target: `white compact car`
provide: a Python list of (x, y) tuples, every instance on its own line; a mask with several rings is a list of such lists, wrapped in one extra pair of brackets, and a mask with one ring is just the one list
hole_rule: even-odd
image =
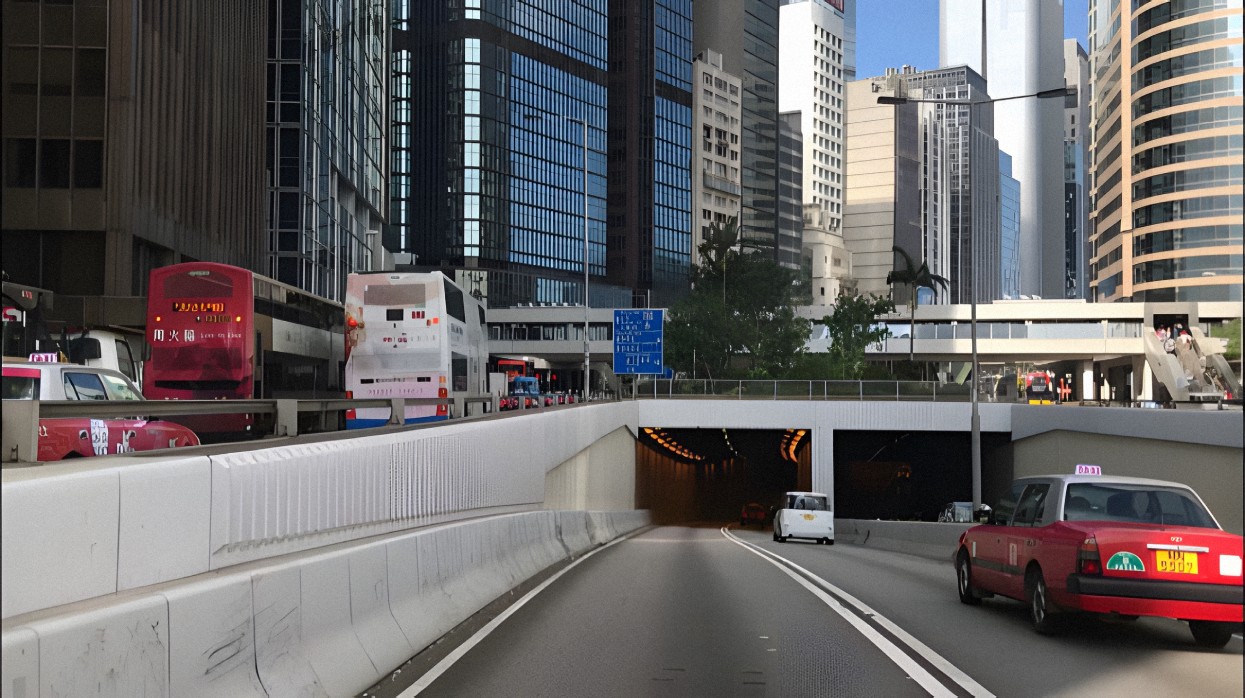
[(828, 497), (824, 494), (813, 492), (797, 492), (786, 492), (781, 506), (774, 515), (773, 540), (779, 542), (786, 542), (788, 538), (803, 538), (830, 545), (834, 544), (834, 520)]

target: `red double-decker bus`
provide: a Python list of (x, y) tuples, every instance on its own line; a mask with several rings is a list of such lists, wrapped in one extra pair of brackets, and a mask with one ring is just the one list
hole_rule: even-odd
[[(149, 399), (249, 399), (255, 397), (254, 384), (256, 353), (252, 272), (225, 264), (207, 263), (187, 263), (158, 268), (150, 273), (146, 333), (152, 354), (145, 367), (144, 392)], [(200, 433), (246, 433), (252, 431), (254, 423), (252, 414), (190, 416), (175, 419)]]
[[(151, 273), (148, 296), (146, 337), (152, 353), (145, 367), (143, 391), (149, 399), (341, 398), (344, 318), (342, 305), (238, 267), (219, 263), (191, 262), (154, 269)], [(255, 433), (258, 429), (252, 414), (176, 417), (202, 437)]]

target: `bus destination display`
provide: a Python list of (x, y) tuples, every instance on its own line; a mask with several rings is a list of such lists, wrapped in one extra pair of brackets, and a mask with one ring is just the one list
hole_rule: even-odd
[(225, 313), (225, 303), (217, 301), (216, 302), (198, 301), (172, 301), (172, 311), (179, 313)]

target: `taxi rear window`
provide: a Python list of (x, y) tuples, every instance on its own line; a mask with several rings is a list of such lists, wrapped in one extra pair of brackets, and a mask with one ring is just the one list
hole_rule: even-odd
[(1200, 502), (1186, 490), (1171, 487), (1113, 484), (1076, 483), (1068, 485), (1065, 503), (1065, 520), (1114, 521), (1213, 528), (1218, 528), (1210, 514)]
[(38, 398), (40, 387), (40, 378), (36, 375), (32, 376), (12, 375), (6, 373), (2, 378), (2, 385), (0, 389), (4, 400), (32, 400)]

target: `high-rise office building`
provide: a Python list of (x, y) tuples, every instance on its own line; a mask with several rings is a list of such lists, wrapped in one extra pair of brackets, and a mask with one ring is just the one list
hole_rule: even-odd
[(1012, 177), (1012, 157), (1000, 149), (999, 154), (1000, 276), (999, 299), (1016, 299), (1020, 297), (1019, 268), (1020, 201), (1022, 194), (1019, 181)]
[(1090, 284), (1092, 297), (1100, 301), (1242, 301), (1242, 10), (1240, 1), (1215, 0), (1138, 3), (1091, 0), (1089, 33), (1093, 131), (1090, 148), (1092, 241)]
[[(912, 134), (901, 134), (916, 141), (917, 174), (906, 192), (895, 191), (896, 198), (912, 197), (912, 201), (895, 201), (896, 211), (916, 206), (909, 220), (918, 233), (904, 243), (903, 227), (896, 221), (895, 245), (901, 246), (916, 264), (926, 263), (931, 272), (949, 280), (947, 291), (923, 291), (922, 302), (952, 303), (985, 302), (1000, 297), (998, 273), (1000, 264), (998, 143), (992, 136), (993, 124), (989, 108), (952, 105), (914, 102), (893, 109), (911, 111), (915, 120), (911, 125), (896, 124), (896, 128), (912, 129)], [(886, 75), (856, 82), (868, 85), (868, 91), (858, 87), (855, 98), (867, 102), (861, 105), (849, 103), (849, 120), (871, 118), (868, 108), (875, 105), (879, 95), (887, 94), (915, 99), (977, 101), (988, 99), (984, 80), (966, 65), (920, 72), (905, 65), (900, 69), (888, 69)], [(844, 236), (851, 248), (861, 245), (863, 201), (858, 188), (857, 204)], [(862, 282), (872, 274), (867, 261), (858, 259), (853, 262)], [(868, 173), (870, 169), (853, 170), (849, 159), (848, 189), (857, 188), (850, 172)], [(853, 118), (850, 110), (863, 109)], [(848, 142), (848, 149), (861, 147)]]
[[(399, 262), (411, 261), (419, 268), (461, 270), (455, 276), (493, 308), (525, 303), (583, 303), (584, 264), (598, 280), (605, 276), (608, 0), (597, 0), (566, 14), (528, 1), (505, 6), (442, 2), (414, 3), (395, 11), (393, 112), (392, 195), (384, 245)], [(585, 232), (585, 190), (588, 227)]]
[(528, 303), (583, 304), (586, 264), (591, 306), (631, 307), (638, 292), (646, 303), (688, 287), (691, 258), (690, 184), (691, 136), (691, 85), (690, 2), (686, 0), (639, 4), (592, 0), (564, 9), (533, 0), (503, 4), (444, 1), (400, 4), (394, 19), (393, 193), (384, 246), (401, 262), (454, 272), (459, 281), (496, 308)]
[(1076, 94), (1065, 97), (1064, 114), (1064, 204), (1065, 298), (1087, 298), (1086, 290), (1088, 239), (1088, 192), (1086, 180), (1089, 135), (1088, 126), (1090, 91), (1088, 80), (1089, 74), (1087, 54), (1076, 39), (1065, 39), (1064, 46), (1065, 85), (1076, 88)]
[(857, 37), (856, 27), (857, 5), (857, 0), (842, 0), (842, 7), (838, 7), (838, 2), (834, 0), (826, 0), (832, 5), (837, 7), (843, 12), (844, 20), (844, 80), (849, 82), (857, 79)]
[(359, 4), (345, 1), (269, 0), (267, 127), (267, 262), (264, 274), (324, 297), (343, 300), (347, 274), (379, 267), (382, 226), (387, 201), (389, 118), (388, 86), (390, 26), (388, 4)]
[(607, 280), (614, 286), (634, 289), (637, 305), (667, 306), (689, 292), (692, 254), (691, 187), (692, 137), (692, 0), (610, 0), (608, 109)]
[[(778, 215), (778, 226), (780, 237), (786, 239), (803, 240), (803, 198), (804, 140), (801, 132), (802, 116), (800, 112), (780, 113), (779, 120), (779, 151), (777, 177), (777, 192), (779, 204)], [(801, 260), (803, 259), (801, 242)]]
[[(857, 291), (864, 295), (888, 296), (892, 290), (886, 283), (886, 276), (896, 268), (897, 256), (891, 248), (897, 245), (906, 250), (922, 250), (920, 122), (917, 103), (894, 106), (877, 104), (877, 96), (899, 90), (898, 80), (888, 84), (866, 79), (848, 83), (846, 89), (846, 181), (843, 238), (852, 260), (852, 270)], [(898, 303), (908, 302), (908, 289), (894, 288), (894, 297)]]
[[(921, 223), (923, 234), (921, 247), (908, 253), (928, 263), (930, 270), (950, 280), (948, 291), (933, 294), (933, 302), (950, 303), (987, 302), (999, 297), (998, 275), (1000, 247), (998, 205), (998, 144), (993, 135), (992, 111), (987, 107), (970, 107), (942, 104), (918, 103), (922, 169)], [(988, 100), (985, 81), (967, 65), (919, 71), (905, 65), (888, 79), (899, 84), (901, 93), (914, 98), (962, 101)]]
[(779, 89), (778, 106), (781, 113), (799, 113), (801, 117), (800, 131), (803, 135), (803, 191), (806, 204), (816, 204), (827, 210), (829, 229), (836, 229), (841, 225), (843, 198), (843, 142), (845, 81), (844, 58), (844, 19), (841, 7), (823, 0), (788, 1), (780, 9)]
[(698, 2), (694, 4), (694, 50), (699, 53), (709, 49), (722, 52), (724, 69), (742, 79), (742, 214), (740, 235), (742, 239), (774, 251), (776, 262), (797, 269), (800, 263), (798, 240), (780, 240), (778, 233), (777, 169), (778, 147), (778, 57), (779, 23), (778, 0), (720, 0), (716, 2)]
[(4, 2), (3, 158), (4, 162), (2, 240), (4, 272), (14, 281), (55, 291), (54, 314), (77, 324), (143, 326), (148, 273), (154, 267), (191, 259), (222, 261), (262, 272), (264, 248), (264, 65), (267, 13), (262, 3), (191, 3), (163, 0), (137, 5), (85, 0), (74, 3)]
[(693, 241), (693, 261), (698, 264), (697, 251), (706, 238), (712, 223), (722, 227), (733, 218), (739, 220), (741, 200), (740, 123), (741, 111), (741, 82), (739, 77), (726, 72), (722, 67), (722, 54), (709, 50), (698, 55), (694, 65), (693, 118), (693, 134), (698, 145), (693, 148), (692, 173), (693, 224), (696, 231)]
[[(1036, 93), (1063, 87), (1063, 2), (1048, 0), (940, 0), (940, 66), (968, 65), (986, 80), (990, 96), (997, 99)], [(1063, 227), (1058, 213), (1062, 211), (1062, 102), (1038, 97), (1001, 102), (993, 106), (998, 146), (1014, 157), (1014, 175), (1023, 189), (1020, 238), (1021, 290), (1023, 294), (1057, 298), (1064, 296), (1065, 272)]]

